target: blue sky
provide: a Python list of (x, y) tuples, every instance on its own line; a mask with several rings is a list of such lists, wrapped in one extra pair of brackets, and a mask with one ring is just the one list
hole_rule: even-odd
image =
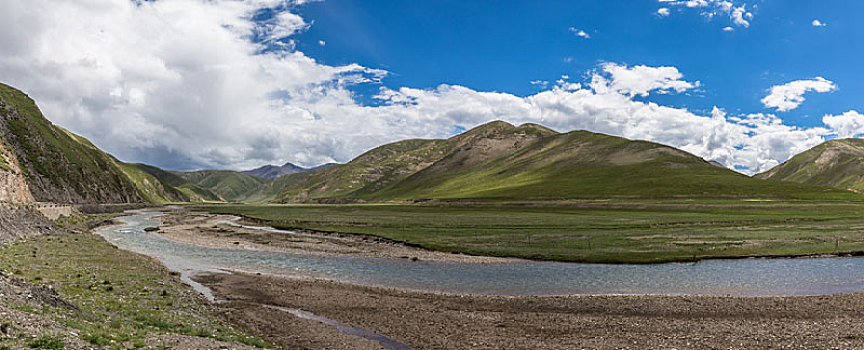
[(749, 174), (765, 171), (799, 153), (831, 138), (864, 136), (863, 89), (860, 66), (863, 2), (758, 0), (516, 1), (251, 0), (247, 1), (181, 0), (59, 2), (51, 0), (8, 0), (0, 3), (0, 80), (30, 93), (48, 119), (90, 139), (98, 146), (125, 161), (143, 162), (174, 170), (213, 168), (240, 169), (289, 162), (305, 166), (348, 161), (373, 147), (409, 138), (443, 138), (492, 120), (539, 123), (562, 132), (581, 129), (673, 146)]
[[(428, 88), (444, 83), (462, 85), (481, 91), (502, 91), (524, 97), (542, 90), (534, 81), (554, 81), (565, 75), (580, 77), (603, 62), (677, 67), (687, 79), (702, 82), (701, 91), (685, 95), (663, 96), (656, 101), (707, 113), (716, 105), (740, 113), (771, 112), (760, 103), (770, 87), (791, 81), (821, 76), (836, 83), (838, 90), (829, 94), (808, 94), (800, 108), (781, 114), (788, 123), (805, 126), (819, 125), (824, 114), (839, 113), (864, 107), (864, 80), (859, 67), (864, 51), (859, 39), (864, 30), (864, 2), (840, 1), (748, 1), (754, 17), (747, 28), (734, 26), (727, 17), (708, 18), (698, 9), (667, 6), (659, 1), (482, 1), (418, 0), (403, 2), (380, 0), (329, 0), (301, 5), (297, 11), (313, 25), (297, 37), (298, 49), (326, 64), (339, 65), (353, 62), (391, 72), (382, 82), (386, 86)], [(569, 28), (582, 29), (591, 36), (587, 39), (576, 36)], [(662, 7), (670, 8), (670, 16), (661, 16), (656, 13)], [(826, 24), (823, 28), (811, 25), (814, 18)], [(733, 31), (722, 31), (732, 25)]]

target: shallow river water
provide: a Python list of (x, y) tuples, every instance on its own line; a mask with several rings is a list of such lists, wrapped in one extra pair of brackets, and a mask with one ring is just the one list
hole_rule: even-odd
[(230, 249), (204, 246), (175, 241), (144, 231), (145, 227), (159, 225), (154, 218), (160, 213), (144, 212), (119, 218), (125, 225), (100, 229), (98, 233), (120, 248), (159, 258), (170, 269), (181, 272), (184, 276), (201, 271), (235, 270), (295, 277), (312, 277), (364, 284), (420, 290), (465, 294), (550, 296), (554, 295), (625, 294), (772, 296), (810, 295), (857, 292), (864, 290), (864, 258), (758, 259), (706, 260), (699, 263), (676, 263), (649, 265), (613, 265), (522, 261), (490, 264), (450, 263), (304, 254), (257, 250), (240, 247)]

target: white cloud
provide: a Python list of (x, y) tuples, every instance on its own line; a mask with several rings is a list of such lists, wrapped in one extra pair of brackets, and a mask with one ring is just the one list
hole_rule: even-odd
[(729, 26), (722, 28), (723, 31), (728, 32), (734, 31), (734, 28)]
[(822, 93), (835, 91), (837, 87), (833, 82), (820, 77), (813, 78), (815, 79), (794, 81), (781, 85), (774, 86), (769, 90), (770, 94), (761, 100), (764, 106), (768, 108), (777, 108), (778, 111), (788, 111), (796, 108), (805, 101), (804, 94), (810, 91)]
[(669, 8), (668, 8), (662, 7), (664, 8), (660, 8), (657, 10), (657, 14), (662, 17), (665, 17), (670, 15), (670, 11)]
[[(682, 1), (672, 0), (657, 0), (664, 6), (677, 6), (692, 9), (698, 9), (700, 14), (709, 20), (719, 16), (724, 16), (736, 26), (747, 28), (754, 16), (752, 11), (747, 9), (756, 7), (740, 1), (740, 3), (727, 0), (686, 0)], [(664, 7), (659, 10), (667, 9), (666, 16), (669, 13), (668, 8)], [(723, 28), (724, 31), (730, 31), (728, 26)]]
[(810, 23), (815, 27), (823, 27), (827, 26), (827, 24), (817, 19), (815, 19)]
[(323, 47), (324, 46), (326, 46), (326, 42), (324, 40), (320, 40), (319, 39), (318, 44)]
[(611, 77), (607, 79), (604, 75), (596, 74), (592, 77), (591, 87), (595, 90), (602, 93), (609, 91), (614, 91), (627, 96), (648, 96), (649, 92), (656, 90), (662, 92), (674, 91), (680, 93), (699, 86), (699, 81), (693, 83), (681, 80), (683, 76), (675, 67), (650, 67), (642, 65), (632, 67), (611, 63), (601, 64), (601, 69)]
[(740, 26), (745, 27), (749, 27), (750, 23), (747, 19), (752, 18), (752, 13), (747, 12), (744, 5), (737, 7), (733, 8), (730, 14), (734, 24)]
[(591, 37), (588, 33), (583, 30), (574, 27), (570, 27), (568, 30), (576, 35), (576, 36), (587, 39), (590, 39)]
[(839, 138), (846, 138), (857, 137), (864, 134), (864, 115), (854, 110), (851, 110), (840, 115), (827, 115), (823, 117), (823, 123), (829, 127)]
[[(544, 91), (525, 97), (505, 93), (476, 91), (462, 86), (443, 85), (430, 89), (380, 88), (380, 106), (361, 105), (348, 88), (353, 84), (375, 81), (387, 73), (353, 64), (342, 66), (324, 65), (296, 50), (290, 38), (309, 26), (301, 17), (288, 13), (259, 24), (249, 19), (262, 8), (281, 6), (281, 0), (227, 1), (202, 0), (141, 2), (98, 0), (60, 2), (48, 0), (6, 0), (0, 16), (0, 78), (32, 94), (49, 119), (92, 139), (95, 143), (124, 160), (149, 162), (168, 167), (250, 168), (263, 164), (290, 161), (305, 165), (348, 160), (379, 144), (409, 138), (438, 138), (450, 136), (455, 127), (469, 128), (498, 118), (515, 123), (535, 122), (564, 131), (582, 129), (668, 144), (749, 172), (763, 171), (833, 134), (849, 134), (847, 124), (826, 118), (827, 128), (802, 128), (786, 125), (774, 115), (729, 116), (717, 107), (709, 116), (642, 100), (654, 93), (682, 93), (695, 89), (700, 83), (686, 81), (676, 67), (629, 66), (607, 62), (588, 74), (586, 81), (572, 82), (566, 76), (553, 83), (536, 82)], [(252, 40), (263, 37), (267, 46)]]

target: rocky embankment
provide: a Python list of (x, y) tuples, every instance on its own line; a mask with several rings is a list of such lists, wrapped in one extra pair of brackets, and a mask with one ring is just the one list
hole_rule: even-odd
[[(32, 284), (10, 275), (16, 271), (0, 271), (0, 322), (0, 339), (22, 339), (25, 346), (36, 347), (62, 342), (65, 348), (81, 349), (88, 348), (88, 344), (67, 331), (65, 327), (47, 314), (39, 311), (53, 308), (75, 310), (75, 306), (62, 299), (52, 286)], [(58, 232), (49, 220), (32, 207), (9, 204), (0, 204), (0, 245), (6, 245), (16, 241), (40, 235)]]
[(52, 232), (54, 229), (50, 221), (35, 209), (30, 207), (19, 206), (11, 204), (0, 204), (0, 245), (4, 245), (21, 238)]

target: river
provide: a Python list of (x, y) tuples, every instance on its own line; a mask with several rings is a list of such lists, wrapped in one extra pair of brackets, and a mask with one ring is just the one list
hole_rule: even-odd
[(97, 232), (119, 248), (159, 258), (170, 270), (181, 272), (185, 280), (195, 272), (229, 270), (264, 273), (289, 277), (308, 277), (379, 286), (462, 294), (530, 296), (579, 295), (721, 295), (744, 296), (787, 296), (850, 293), (864, 290), (864, 258), (852, 257), (789, 259), (727, 259), (707, 260), (697, 263), (673, 263), (649, 265), (622, 265), (521, 261), (501, 263), (451, 263), (292, 253), (244, 248), (222, 248), (191, 244), (168, 239), (152, 232), (145, 232), (144, 228), (159, 225), (157, 212), (138, 212), (118, 218), (126, 224), (101, 229)]

